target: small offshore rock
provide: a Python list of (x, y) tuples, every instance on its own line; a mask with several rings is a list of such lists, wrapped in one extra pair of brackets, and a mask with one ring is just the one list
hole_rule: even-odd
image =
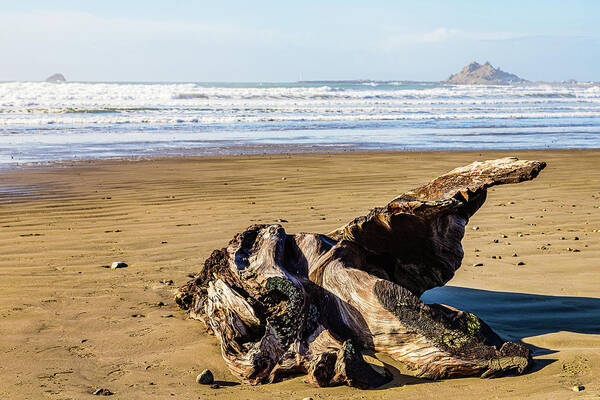
[(121, 268), (125, 268), (129, 265), (124, 262), (116, 261), (112, 263), (110, 268), (113, 269)]
[(62, 73), (55, 73), (48, 77), (45, 81), (51, 83), (57, 83), (66, 82), (66, 79)]
[(213, 373), (209, 370), (205, 369), (196, 377), (196, 381), (198, 384), (209, 385), (213, 383), (214, 381), (214, 377)]
[(577, 386), (573, 386), (572, 389), (575, 392), (579, 392), (584, 390), (585, 388), (584, 386), (580, 385), (575, 385)]

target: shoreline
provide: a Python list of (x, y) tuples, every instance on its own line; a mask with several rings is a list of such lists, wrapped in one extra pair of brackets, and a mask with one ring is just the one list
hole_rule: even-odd
[[(509, 148), (487, 149), (374, 149), (349, 148), (329, 151), (322, 148), (301, 150), (264, 152), (236, 153), (218, 155), (214, 154), (193, 154), (187, 155), (183, 154), (148, 156), (122, 156), (56, 160), (8, 164), (0, 164), (0, 174), (12, 171), (18, 171), (34, 169), (80, 167), (86, 165), (109, 163), (133, 163), (172, 160), (203, 160), (235, 158), (262, 158), (296, 156), (331, 156), (349, 154), (363, 154), (368, 155), (372, 154), (421, 153), (493, 153), (512, 152), (516, 153), (531, 152), (567, 152), (590, 151), (600, 151), (600, 147), (547, 148), (521, 148), (517, 149)], [(294, 145), (295, 148), (302, 147)]]
[[(310, 397), (324, 399), (416, 399), (443, 396), (467, 400), (492, 397), (545, 399), (573, 397), (572, 386), (585, 385), (584, 395), (600, 396), (600, 334), (596, 322), (600, 316), (598, 260), (600, 256), (600, 149), (575, 150), (471, 151), (407, 151), (166, 158), (141, 160), (99, 160), (32, 168), (0, 171), (3, 185), (24, 188), (21, 196), (0, 196), (0, 328), (1, 337), (0, 395), (7, 398), (45, 397), (83, 398), (100, 386), (111, 390), (120, 398), (212, 398), (284, 399)], [(477, 314), (504, 337), (522, 341), (533, 349), (535, 365), (526, 375), (488, 380), (475, 378), (427, 381), (395, 374), (393, 382), (377, 390), (363, 391), (347, 387), (313, 388), (297, 378), (279, 383), (252, 387), (238, 384), (225, 366), (216, 338), (207, 334), (201, 323), (190, 319), (173, 302), (174, 291), (199, 271), (205, 258), (250, 224), (280, 222), (287, 232), (328, 232), (449, 170), (475, 161), (515, 155), (519, 158), (545, 160), (549, 166), (533, 181), (489, 189), (486, 203), (470, 221), (463, 240), (464, 256), (462, 266), (447, 286), (425, 294), (428, 301), (447, 303)], [(223, 385), (217, 390), (195, 384), (195, 376), (207, 367)], [(115, 261), (125, 261), (130, 267), (117, 270), (100, 268)]]

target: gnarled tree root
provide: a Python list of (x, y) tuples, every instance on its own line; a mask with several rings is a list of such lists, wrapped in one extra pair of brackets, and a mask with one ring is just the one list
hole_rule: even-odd
[(470, 164), (443, 175), (425, 185), (399, 196), (384, 207), (377, 208), (327, 235), (304, 233), (288, 235), (280, 225), (254, 225), (235, 236), (225, 248), (214, 251), (206, 261), (200, 274), (181, 288), (175, 300), (195, 318), (202, 320), (219, 339), (223, 356), (230, 370), (245, 383), (256, 384), (275, 382), (299, 373), (307, 375), (307, 381), (318, 386), (349, 385), (364, 388), (378, 386), (389, 380), (389, 375), (365, 362), (361, 353), (367, 350), (385, 353), (408, 366), (415, 376), (436, 379), (445, 377), (472, 376), (490, 377), (523, 373), (531, 363), (530, 350), (522, 344), (505, 342), (474, 314), (444, 305), (423, 303), (420, 299), (422, 292), (447, 283), (460, 266), (463, 256), (461, 242), (467, 221), (485, 201), (487, 188), (495, 185), (532, 180), (545, 167), (545, 163), (507, 158)]

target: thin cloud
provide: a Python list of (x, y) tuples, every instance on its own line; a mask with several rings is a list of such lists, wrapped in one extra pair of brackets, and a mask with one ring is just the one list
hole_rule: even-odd
[(434, 30), (435, 31), (425, 33), (419, 36), (417, 40), (424, 42), (440, 42), (448, 40), (457, 35), (460, 34), (461, 31), (457, 29), (450, 29), (442, 27)]

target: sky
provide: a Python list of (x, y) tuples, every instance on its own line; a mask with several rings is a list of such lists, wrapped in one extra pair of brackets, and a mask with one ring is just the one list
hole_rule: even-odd
[(35, 0), (0, 0), (0, 81), (39, 81), (56, 72), (62, 72), (69, 81), (99, 81), (278, 82), (304, 80), (366, 79), (385, 80), (442, 80), (471, 61), (487, 62), (529, 80), (560, 81), (569, 79), (600, 81), (600, 0), (524, 0), (420, 1), (288, 0), (267, 1), (199, 0), (105, 0), (101, 1)]

